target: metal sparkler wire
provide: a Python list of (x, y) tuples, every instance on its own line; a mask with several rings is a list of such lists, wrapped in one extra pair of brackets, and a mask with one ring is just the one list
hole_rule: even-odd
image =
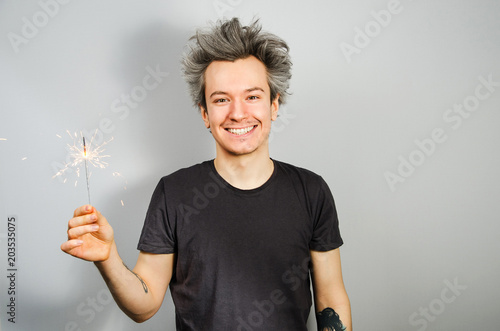
[(86, 178), (88, 197), (89, 205), (91, 205), (90, 193), (89, 184), (88, 170), (87, 153), (85, 138), (84, 136), (83, 138), (83, 142), (84, 154), (85, 166)]

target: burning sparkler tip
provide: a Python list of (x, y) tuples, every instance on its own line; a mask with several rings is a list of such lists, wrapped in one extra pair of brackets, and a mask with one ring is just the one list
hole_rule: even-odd
[(85, 159), (87, 156), (87, 151), (86, 146), (85, 137), (83, 137), (83, 143), (84, 155)]

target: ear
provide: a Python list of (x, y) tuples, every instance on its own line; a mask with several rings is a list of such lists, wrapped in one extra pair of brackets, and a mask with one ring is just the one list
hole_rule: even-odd
[(207, 129), (211, 128), (210, 127), (209, 119), (208, 117), (208, 113), (206, 109), (200, 104), (198, 104), (198, 106), (200, 109), (201, 116), (204, 122)]
[(276, 120), (278, 116), (279, 104), (279, 100), (280, 94), (277, 94), (274, 100), (272, 101), (271, 106), (271, 120), (274, 121)]

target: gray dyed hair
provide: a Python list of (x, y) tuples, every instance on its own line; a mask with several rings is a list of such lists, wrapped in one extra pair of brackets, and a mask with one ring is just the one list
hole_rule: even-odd
[(279, 95), (279, 104), (284, 104), (287, 97), (292, 64), (288, 52), (289, 48), (285, 41), (271, 33), (263, 32), (258, 20), (254, 20), (249, 26), (242, 26), (237, 17), (230, 20), (219, 20), (211, 28), (204, 30), (198, 30), (188, 41), (188, 52), (183, 55), (182, 66), (184, 77), (189, 87), (190, 94), (195, 106), (201, 105), (206, 111), (205, 84), (204, 73), (212, 61), (233, 61), (246, 58), (253, 55), (264, 64), (267, 70), (267, 78), (270, 89), (271, 102)]

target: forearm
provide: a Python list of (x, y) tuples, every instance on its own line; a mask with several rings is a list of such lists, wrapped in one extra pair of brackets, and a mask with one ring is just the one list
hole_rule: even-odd
[(315, 297), (316, 311), (316, 316), (318, 324), (318, 331), (352, 331), (352, 322), (350, 302), (348, 295), (343, 286), (333, 289), (327, 293), (335, 293), (335, 295), (318, 295)]
[(350, 302), (343, 282), (342, 275), (339, 249), (329, 251), (325, 252), (311, 251), (312, 265), (313, 267), (311, 273), (313, 281), (315, 300), (316, 316), (318, 324), (318, 331), (351, 331), (352, 329)]
[(159, 307), (155, 301), (153, 296), (147, 285), (142, 278), (127, 267), (123, 262), (119, 255), (115, 244), (113, 243), (109, 257), (107, 260), (95, 263), (115, 300), (119, 307), (132, 319), (137, 322), (142, 322), (148, 319), (157, 311)]
[(352, 323), (350, 305), (348, 302), (346, 304), (338, 305), (331, 305), (321, 310), (317, 310), (316, 315), (318, 327), (318, 331), (352, 331)]

